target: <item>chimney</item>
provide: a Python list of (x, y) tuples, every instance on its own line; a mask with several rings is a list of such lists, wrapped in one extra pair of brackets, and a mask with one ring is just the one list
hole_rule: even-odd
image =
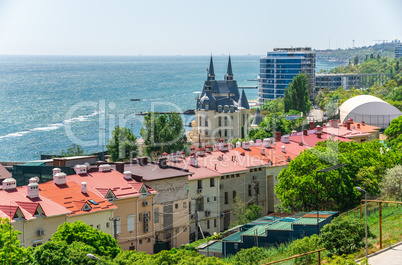
[(265, 148), (261, 148), (261, 155), (265, 155)]
[(262, 139), (256, 139), (255, 147), (256, 146), (261, 146), (262, 144)]
[(125, 162), (115, 162), (116, 171), (121, 172), (119, 173), (123, 173), (124, 172)]
[(66, 174), (62, 172), (60, 172), (58, 173), (53, 176), (54, 182), (57, 185), (61, 185), (66, 184)]
[(111, 170), (111, 168), (109, 164), (103, 164), (99, 166), (99, 172), (106, 172)]
[(269, 148), (270, 146), (271, 148), (271, 142), (269, 138), (265, 138), (263, 141), (263, 147)]
[(309, 123), (309, 127), (310, 125), (309, 129), (312, 130), (314, 129), (314, 122), (313, 121)]
[(228, 151), (229, 148), (228, 144), (224, 143), (221, 151), (225, 152)]
[(222, 151), (223, 147), (223, 139), (219, 139), (219, 150)]
[(282, 152), (286, 153), (286, 147), (284, 145), (282, 147), (281, 146)]
[(168, 156), (169, 155), (165, 152), (163, 152), (161, 156), (161, 158), (167, 158)]
[(360, 129), (360, 124), (358, 122), (357, 127), (357, 129)]
[(143, 178), (142, 176), (133, 174), (130, 176), (132, 176), (132, 180), (133, 179), (137, 182), (142, 182)]
[(124, 179), (129, 180), (133, 179), (132, 178), (132, 174), (131, 171), (124, 171), (123, 173)]
[(198, 167), (198, 158), (194, 155), (190, 157), (190, 162), (191, 166), (196, 167)]
[(30, 182), (27, 187), (27, 197), (32, 199), (35, 198), (39, 197), (39, 184), (35, 182), (31, 182), (32, 177), (30, 180)]
[(323, 128), (321, 126), (317, 125), (316, 129), (315, 127), (315, 132), (316, 134), (321, 133), (322, 133)]
[(217, 145), (214, 145), (213, 147), (213, 151), (215, 151), (219, 150)]
[(255, 144), (256, 143), (252, 140), (250, 140), (250, 146), (254, 146)]
[(330, 126), (333, 128), (338, 128), (338, 121), (336, 120), (330, 120), (329, 123), (330, 121)]
[(243, 141), (242, 144), (242, 148), (246, 150), (249, 150), (250, 148), (250, 143), (247, 141)]
[(319, 139), (323, 138), (321, 137), (322, 135), (322, 133), (320, 132), (318, 133), (317, 134), (317, 138)]
[(160, 158), (159, 159), (159, 163), (158, 163), (160, 168), (163, 169), (167, 168), (167, 158), (162, 157)]
[(140, 166), (146, 166), (148, 162), (147, 159), (147, 157), (140, 157), (139, 159), (138, 157), (138, 162)]
[(348, 122), (346, 122), (347, 129), (350, 130), (351, 128), (350, 127), (350, 123)]
[(170, 160), (173, 162), (178, 162), (178, 157), (177, 153), (171, 153), (170, 156)]
[(289, 135), (285, 135), (281, 137), (281, 142), (285, 143), (289, 143)]
[(200, 147), (197, 151), (197, 155), (200, 156), (205, 156), (205, 149), (202, 147)]
[(231, 150), (233, 149), (233, 144), (231, 143), (228, 144), (228, 149)]
[(206, 151), (207, 153), (211, 153), (211, 146), (210, 145), (206, 145)]
[(303, 129), (303, 134), (304, 136), (308, 136), (308, 130), (307, 129)]
[(196, 147), (192, 146), (190, 148), (190, 155), (195, 155), (195, 148)]
[(75, 173), (78, 174), (86, 174), (87, 172), (87, 166), (83, 165), (78, 165), (78, 164), (74, 166)]
[(185, 152), (183, 151), (180, 152), (180, 156), (183, 160), (185, 157)]
[(85, 194), (87, 193), (87, 183), (85, 182), (81, 182), (81, 192)]
[(8, 178), (4, 179), (2, 185), (3, 183), (3, 190), (17, 189), (16, 188), (16, 181), (15, 179), (11, 177), (12, 178)]
[(364, 127), (365, 125), (365, 121), (363, 121), (361, 122)]
[(280, 142), (281, 140), (281, 132), (277, 131), (274, 133), (274, 137), (276, 142)]
[(292, 130), (291, 132), (291, 136), (296, 136), (297, 135), (297, 131), (296, 130)]
[(52, 172), (53, 170), (53, 176), (57, 175), (56, 174), (61, 172), (61, 169), (59, 168), (53, 168)]
[(236, 142), (236, 148), (240, 148), (241, 146), (241, 142), (237, 141), (239, 142)]

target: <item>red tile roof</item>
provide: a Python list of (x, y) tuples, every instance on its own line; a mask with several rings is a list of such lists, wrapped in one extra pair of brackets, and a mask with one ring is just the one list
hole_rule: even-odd
[(12, 176), (10, 172), (2, 165), (0, 163), (0, 179), (2, 179), (11, 178)]
[[(5, 205), (10, 206), (19, 207), (25, 218), (28, 220), (36, 218), (34, 214), (39, 204), (43, 211), (46, 216), (54, 216), (67, 214), (71, 213), (70, 211), (61, 205), (43, 195), (39, 191), (39, 197), (30, 199), (32, 198), (27, 197), (27, 186), (22, 186), (15, 189), (9, 190), (0, 190), (0, 205)], [(4, 213), (0, 208), (0, 212), (2, 212), (8, 216), (10, 213)]]
[[(86, 194), (81, 192), (81, 185), (78, 184), (72, 181), (68, 180), (66, 184), (62, 185), (56, 185), (53, 181), (49, 181), (41, 184), (39, 184), (40, 194), (47, 197), (70, 210), (72, 213), (71, 215), (91, 213), (94, 212), (107, 210), (117, 208), (116, 206), (108, 201), (97, 195), (89, 191), (88, 190)], [(83, 207), (87, 202), (91, 209), (92, 210), (82, 211)], [(88, 201), (91, 199), (98, 203), (98, 205), (94, 205)]]
[[(262, 146), (250, 146), (250, 150), (243, 149), (242, 147), (237, 148), (233, 149), (239, 152), (243, 152), (247, 155), (255, 159), (259, 159), (264, 161), (267, 163), (270, 161), (272, 164), (272, 166), (276, 166), (288, 164), (288, 159), (289, 157), (292, 161), (296, 156), (296, 155), (288, 151), (284, 152), (282, 152), (280, 145), (278, 148), (279, 143), (278, 141), (277, 145), (271, 145), (271, 147), (266, 148)], [(265, 155), (261, 154), (261, 149), (264, 148), (265, 150)], [(280, 143), (281, 145), (284, 143)]]
[(124, 175), (116, 170), (112, 170), (104, 172), (92, 171), (86, 174), (79, 174), (71, 175), (67, 176), (67, 179), (73, 181), (78, 184), (82, 182), (86, 182), (87, 184), (88, 191), (92, 192), (104, 198), (110, 189), (112, 191), (116, 198), (135, 197), (141, 195), (140, 191), (143, 186), (147, 187), (148, 192), (152, 194), (156, 193), (155, 189), (150, 188), (144, 184), (136, 181), (132, 179), (128, 180), (124, 179)]

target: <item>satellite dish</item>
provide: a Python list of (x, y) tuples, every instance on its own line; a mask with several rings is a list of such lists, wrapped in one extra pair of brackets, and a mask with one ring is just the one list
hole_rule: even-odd
[(86, 166), (87, 170), (91, 169), (90, 168), (90, 165), (87, 161), (84, 165)]
[(34, 179), (35, 179), (38, 184), (40, 180), (38, 176), (35, 176)]

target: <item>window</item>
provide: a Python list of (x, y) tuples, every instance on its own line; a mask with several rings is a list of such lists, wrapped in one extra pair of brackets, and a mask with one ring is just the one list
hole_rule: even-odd
[(140, 239), (139, 242), (140, 245), (142, 245), (142, 239)]
[(223, 136), (222, 135), (222, 133), (220, 129), (218, 132), (219, 137)]
[(222, 117), (218, 117), (218, 126), (222, 126)]
[(224, 197), (225, 195), (225, 204), (228, 204), (228, 192), (225, 192)]
[(256, 192), (259, 196), (260, 193), (259, 192), (259, 183), (257, 183), (256, 186)]
[(214, 219), (214, 227), (217, 227), (217, 219)]
[(183, 228), (183, 232), (186, 232), (187, 231), (187, 227), (185, 225)]
[(252, 196), (252, 186), (250, 183), (248, 186), (248, 196)]
[(228, 119), (225, 115), (224, 121), (224, 125), (227, 126), (228, 126)]
[(101, 225), (99, 223), (97, 226), (98, 231), (99, 230), (101, 230)]
[(234, 124), (234, 119), (232, 115), (231, 117), (231, 125), (233, 128)]
[(208, 117), (205, 117), (205, 127), (208, 127)]
[(214, 197), (214, 201), (217, 201), (217, 197)]
[(202, 189), (202, 180), (198, 180), (197, 183), (197, 185), (198, 189)]
[(176, 228), (176, 234), (179, 234), (179, 228)]
[(36, 241), (32, 241), (32, 247), (37, 247), (43, 244), (43, 240), (34, 240)]
[(207, 220), (207, 229), (211, 228), (210, 227), (210, 220)]
[(207, 199), (207, 202), (211, 202), (210, 201), (209, 197), (205, 198)]
[(135, 220), (135, 216), (133, 215), (128, 215), (127, 218), (127, 231), (129, 232), (134, 231)]
[(159, 223), (159, 208), (155, 208), (154, 211), (154, 223)]
[(186, 202), (183, 202), (183, 208), (186, 208), (187, 204), (186, 206)]
[(120, 234), (121, 230), (120, 224), (121, 225), (120, 219), (119, 217), (116, 221), (116, 233), (119, 234)]
[(233, 203), (235, 201), (236, 195), (236, 191), (233, 191)]
[(200, 115), (199, 120), (199, 125), (202, 126), (202, 117)]
[(142, 222), (142, 213), (140, 213), (139, 216), (139, 222)]
[(175, 209), (178, 209), (179, 207), (177, 202), (175, 205)]
[(228, 135), (228, 130), (226, 128), (224, 131), (224, 136), (227, 137)]
[(216, 179), (212, 178), (210, 180), (210, 187), (214, 187), (215, 185), (215, 180)]
[(110, 228), (110, 223), (108, 222), (106, 222), (106, 228)]
[(151, 238), (148, 238), (147, 241), (147, 243), (151, 243)]

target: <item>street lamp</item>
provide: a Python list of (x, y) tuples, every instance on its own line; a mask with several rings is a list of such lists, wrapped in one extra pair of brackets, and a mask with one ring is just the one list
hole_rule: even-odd
[(101, 260), (96, 256), (90, 253), (88, 253), (87, 256), (88, 257), (92, 259), (98, 259), (99, 263), (99, 265), (101, 265)]
[(359, 187), (357, 187), (355, 188), (361, 192), (364, 192), (365, 194), (365, 244), (366, 260), (368, 257), (368, 251), (367, 247), (368, 249), (367, 239), (368, 235), (367, 226), (367, 192), (363, 189)]
[(318, 170), (316, 172), (317, 191), (316, 205), (317, 209), (317, 235), (319, 235), (319, 194), (318, 177), (318, 173), (327, 172), (334, 170), (340, 169), (341, 168), (347, 166), (347, 164), (338, 164), (324, 169)]

